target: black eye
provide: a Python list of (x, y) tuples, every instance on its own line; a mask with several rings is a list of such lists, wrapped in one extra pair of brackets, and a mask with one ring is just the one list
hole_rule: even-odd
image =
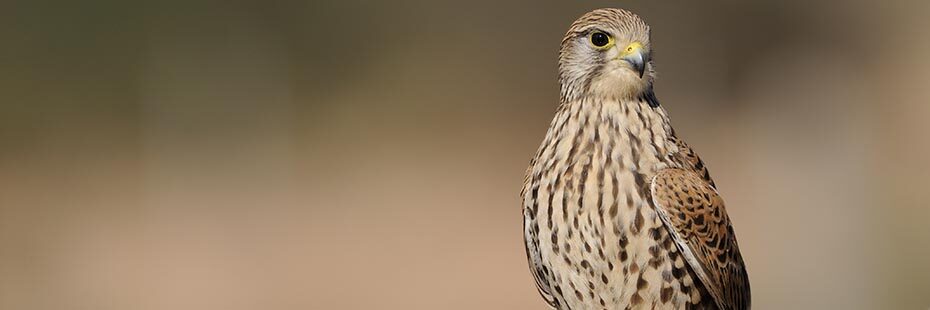
[(610, 42), (610, 38), (607, 34), (598, 31), (591, 34), (590, 39), (592, 44), (597, 47), (603, 47), (609, 44)]

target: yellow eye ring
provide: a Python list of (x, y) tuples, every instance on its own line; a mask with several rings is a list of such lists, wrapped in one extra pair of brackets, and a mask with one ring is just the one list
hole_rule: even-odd
[(599, 31), (595, 31), (590, 34), (589, 39), (590, 43), (595, 47), (601, 49), (605, 49), (609, 48), (614, 45), (614, 38), (606, 33)]

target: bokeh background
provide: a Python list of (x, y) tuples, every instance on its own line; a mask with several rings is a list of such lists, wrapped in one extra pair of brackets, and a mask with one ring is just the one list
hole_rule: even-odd
[(0, 3), (0, 309), (543, 309), (525, 262), (518, 195), (526, 165), (540, 142), (557, 104), (556, 57), (560, 37), (575, 18), (594, 8), (612, 6), (635, 10), (651, 24), (659, 76), (656, 89), (678, 132), (705, 158), (727, 203), (749, 268), (755, 309), (927, 309), (930, 305), (930, 84), (930, 1), (902, 1), (571, 1), (102, 1), (7, 0)]

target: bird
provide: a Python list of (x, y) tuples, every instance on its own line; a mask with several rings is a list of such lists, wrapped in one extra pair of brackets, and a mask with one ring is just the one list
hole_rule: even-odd
[(670, 124), (668, 113), (659, 103), (654, 91), (655, 72), (649, 25), (640, 17), (626, 9), (605, 8), (588, 12), (572, 23), (561, 42), (558, 57), (559, 105), (540, 146), (529, 164), (521, 192), (524, 220), (524, 236), (526, 255), (539, 293), (552, 309), (750, 309), (751, 303), (749, 279), (726, 208), (704, 163), (691, 147), (678, 137)]

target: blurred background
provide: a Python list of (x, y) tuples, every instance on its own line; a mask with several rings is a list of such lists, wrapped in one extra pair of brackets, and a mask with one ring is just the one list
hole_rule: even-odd
[(522, 213), (518, 197), (526, 165), (539, 144), (557, 105), (556, 56), (561, 36), (574, 19), (595, 7), (623, 7), (639, 13), (651, 24), (658, 72), (657, 93), (678, 132), (704, 157), (726, 201), (749, 269), (755, 309), (927, 309), (930, 305), (930, 137), (930, 22), (928, 1), (660, 1), (292, 1), (88, 1), (8, 0), (0, 3), (0, 309), (545, 309), (528, 270), (522, 242)]

